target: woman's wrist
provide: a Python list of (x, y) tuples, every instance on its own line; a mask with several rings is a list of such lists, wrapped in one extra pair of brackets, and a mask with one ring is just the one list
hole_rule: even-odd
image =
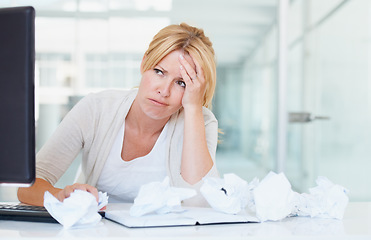
[(183, 108), (185, 112), (193, 114), (194, 113), (202, 112), (202, 105), (196, 104), (186, 104), (188, 105), (184, 105)]

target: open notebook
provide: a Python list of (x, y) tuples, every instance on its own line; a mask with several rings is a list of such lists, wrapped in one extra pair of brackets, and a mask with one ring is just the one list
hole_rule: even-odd
[(129, 212), (131, 205), (129, 204), (118, 204), (113, 206), (109, 206), (105, 213), (105, 218), (131, 228), (148, 227), (182, 226), (202, 225), (211, 224), (243, 223), (256, 223), (260, 221), (253, 215), (247, 212), (243, 212), (237, 215), (220, 213), (211, 208), (206, 208), (184, 207), (184, 211), (179, 213), (159, 214), (154, 213), (145, 215), (140, 217), (136, 217), (130, 216)]

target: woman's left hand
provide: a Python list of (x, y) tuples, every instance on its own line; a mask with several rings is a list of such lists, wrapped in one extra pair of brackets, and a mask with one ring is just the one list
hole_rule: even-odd
[[(179, 57), (180, 64), (180, 72), (184, 81), (186, 85), (185, 90), (182, 101), (182, 104), (185, 109), (189, 107), (202, 107), (204, 99), (204, 96), (206, 88), (206, 82), (204, 76), (203, 70), (198, 62), (192, 56), (187, 54), (187, 56), (191, 57), (185, 57), (182, 53)], [(194, 62), (194, 66), (192, 66), (193, 64)]]

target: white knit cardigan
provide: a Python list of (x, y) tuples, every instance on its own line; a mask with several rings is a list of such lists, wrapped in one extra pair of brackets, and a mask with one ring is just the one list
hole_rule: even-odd
[[(37, 155), (36, 173), (38, 178), (44, 179), (54, 185), (68, 168), (81, 150), (83, 151), (82, 164), (82, 171), (84, 175), (85, 183), (95, 187), (113, 144), (116, 135), (122, 125), (131, 106), (137, 94), (137, 89), (127, 90), (128, 91), (116, 90), (108, 90), (98, 93), (90, 94), (84, 98), (77, 104), (73, 108), (65, 117), (51, 137), (40, 150)], [(203, 182), (201, 181), (193, 185), (188, 184), (182, 177), (180, 173), (184, 128), (184, 113), (182, 110), (172, 115), (169, 121), (168, 136), (166, 142), (167, 146), (167, 172), (171, 186), (192, 188), (198, 191)], [(203, 108), (203, 113), (205, 125), (208, 149), (215, 164), (205, 177), (218, 177), (215, 161), (215, 156), (218, 137), (218, 124), (216, 119), (210, 110)], [(185, 205), (202, 206), (208, 205), (199, 192), (196, 197), (185, 201)]]

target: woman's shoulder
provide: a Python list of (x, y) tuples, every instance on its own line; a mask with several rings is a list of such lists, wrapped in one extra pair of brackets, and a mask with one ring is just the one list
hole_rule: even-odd
[(203, 113), (205, 124), (209, 122), (216, 121), (217, 123), (217, 120), (215, 116), (211, 110), (205, 107), (203, 107)]
[(99, 99), (117, 99), (124, 98), (130, 95), (136, 94), (137, 90), (137, 89), (109, 89), (98, 92), (92, 93), (86, 95), (92, 98)]
[(102, 105), (110, 104), (114, 104), (115, 102), (120, 103), (126, 99), (130, 99), (135, 98), (135, 97), (137, 93), (137, 89), (117, 90), (119, 89), (108, 89), (110, 90), (105, 90), (98, 92), (88, 94), (85, 98), (86, 101), (89, 101), (96, 104), (104, 104)]

